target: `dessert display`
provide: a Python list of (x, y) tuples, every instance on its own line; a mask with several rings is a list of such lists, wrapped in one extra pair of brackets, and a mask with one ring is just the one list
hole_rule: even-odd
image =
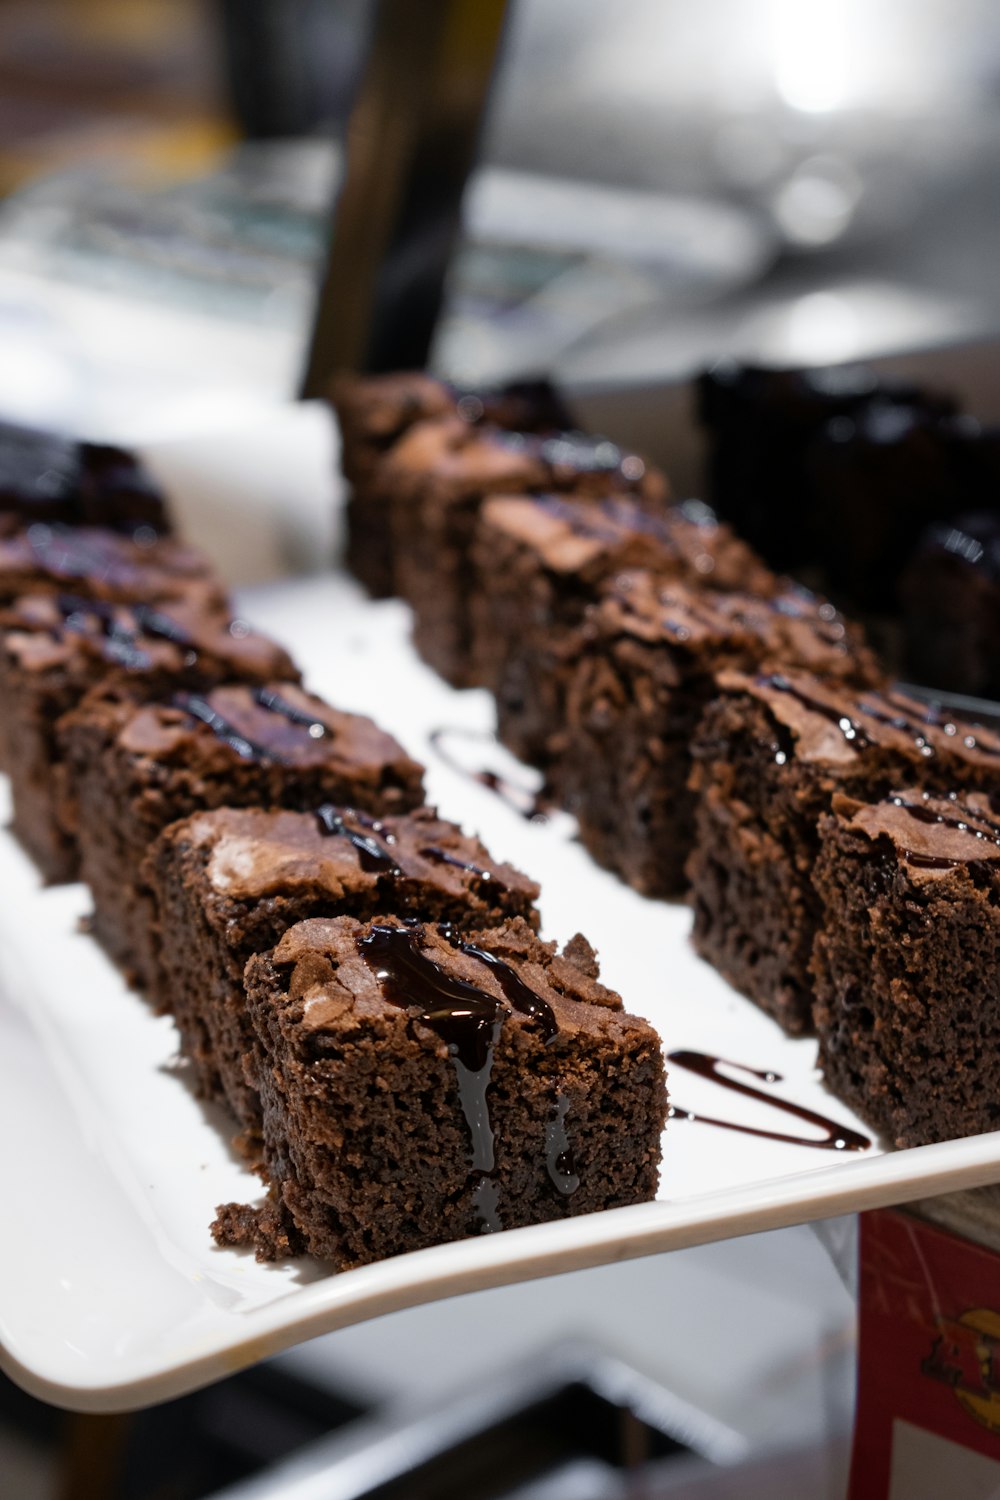
[(649, 511), (661, 511), (669, 492), (663, 475), (609, 441), (573, 432), (544, 436), (510, 432), (493, 427), (473, 427), (455, 418), (416, 424), (388, 453), (378, 472), (377, 485), (389, 496), (395, 565), (395, 591), (415, 609), (414, 642), (421, 655), (453, 686), (475, 685), (468, 584), (472, 566), (471, 550), (478, 514), (485, 498), (493, 494), (556, 492), (584, 496), (631, 494)]
[(893, 786), (908, 785), (941, 791), (979, 787), (1000, 793), (1000, 735), (955, 719), (889, 688), (859, 692), (790, 669), (757, 674), (723, 673), (718, 678), (719, 695), (707, 709), (693, 745), (696, 831), (688, 873), (692, 891), (695, 947), (733, 983), (795, 1034), (811, 1030), (813, 986), (809, 969), (814, 941), (827, 916), (811, 877), (819, 846), (818, 827), (836, 793), (877, 800)]
[(246, 1078), (242, 1061), (254, 1042), (243, 994), (243, 975), (248, 959), (275, 946), (288, 928), (308, 918), (345, 916), (365, 920), (384, 913), (450, 925), (455, 931), (497, 925), (516, 915), (538, 929), (537, 886), (515, 869), (494, 860), (482, 844), (424, 806), (407, 815), (375, 817), (358, 809), (325, 803), (308, 812), (223, 807), (172, 823), (152, 846), (145, 871), (157, 914), (158, 958), (153, 997), (175, 1017), (199, 1092), (206, 1097), (225, 1097), (238, 1121), (248, 1130), (259, 1124), (259, 1103)]
[(115, 604), (69, 594), (24, 594), (0, 611), (0, 694), (4, 703), (1, 756), (12, 783), (14, 829), (49, 881), (74, 879), (77, 863), (75, 839), (57, 815), (55, 790), (61, 762), (55, 724), (93, 688), (109, 683), (135, 701), (159, 697), (177, 688), (197, 692), (230, 680), (261, 682), (298, 677), (292, 661), (281, 647), (251, 629), (246, 622), (184, 602)]
[(302, 1247), (344, 1269), (463, 1236), (645, 1201), (655, 1193), (666, 1094), (660, 1041), (648, 1023), (625, 1013), (619, 997), (599, 984), (592, 952), (579, 940), (561, 955), (520, 919), (476, 932), (389, 918), (366, 923), (344, 917), (307, 920), (289, 929), (273, 950), (249, 960), (245, 996), (255, 1039), (249, 1071), (260, 1092), (265, 1165), (275, 1198), (262, 1212), (224, 1205), (213, 1229), (221, 1244), (252, 1244), (263, 1257)]
[(138, 704), (118, 692), (98, 690), (60, 721), (60, 739), (67, 780), (75, 792), (71, 805), (63, 798), (57, 812), (78, 838), (82, 876), (94, 896), (94, 934), (141, 988), (153, 983), (155, 926), (151, 894), (142, 877), (143, 860), (152, 841), (169, 823), (204, 809), (229, 805), (313, 810), (327, 803), (345, 804), (377, 815), (409, 810), (422, 802), (422, 768), (409, 758), (398, 743), (367, 718), (338, 711), (292, 682), (271, 682), (264, 685), (226, 684), (201, 693), (177, 692), (167, 701)]
[(904, 1147), (996, 1130), (1000, 1124), (995, 1052), (1000, 1016), (997, 981), (1000, 935), (1000, 825), (993, 798), (959, 791), (943, 797), (906, 785), (875, 801), (839, 795), (820, 824), (820, 850), (813, 878), (826, 914), (814, 955), (820, 1062), (830, 1087), (897, 1146)]
[[(990, 1076), (997, 966), (992, 951), (1000, 853), (1000, 735), (896, 690), (862, 629), (828, 600), (771, 571), (822, 538), (832, 576), (853, 557), (851, 585), (871, 598), (906, 562), (894, 535), (991, 482), (993, 441), (955, 416), (949, 399), (854, 372), (716, 372), (701, 383), (715, 479), (734, 529), (698, 501), (672, 502), (667, 478), (638, 455), (572, 429), (545, 383), (466, 394), (420, 374), (344, 380), (334, 389), (351, 497), (349, 559), (372, 593), (398, 592), (412, 609), (415, 646), (452, 686), (486, 685), (497, 699), (500, 739), (546, 775), (545, 798), (573, 812), (586, 850), (645, 896), (690, 897), (696, 951), (793, 1036), (816, 1030), (827, 1085), (901, 1146), (993, 1128), (989, 1094), (968, 1084)], [(578, 934), (561, 950), (541, 937), (538, 885), (424, 802), (423, 768), (369, 718), (339, 710), (307, 690), (284, 650), (236, 619), (209, 562), (162, 531), (124, 457), (79, 450), (52, 469), (63, 497), (48, 510), (14, 479), (0, 530), (0, 687), (6, 702), (1, 750), (14, 787), (14, 830), (49, 880), (81, 874), (93, 893), (93, 935), (177, 1029), (186, 1073), (200, 1097), (222, 1103), (268, 1193), (263, 1206), (223, 1204), (212, 1229), (220, 1245), (251, 1247), (262, 1260), (308, 1251), (342, 1269), (460, 1237), (642, 1202), (655, 1196), (668, 1096), (660, 1038), (600, 981), (593, 948)], [(990, 524), (970, 516), (960, 542), (935, 532), (905, 576), (957, 623), (933, 635), (987, 678), (993, 595)], [(866, 1139), (789, 1100), (772, 1101), (825, 1135), (803, 1145), (860, 1150)], [(755, 1086), (718, 1074), (744, 1065), (682, 1048), (668, 1061), (770, 1103)], [(853, 552), (849, 534), (867, 524), (870, 546)]]
[(171, 528), (165, 501), (148, 472), (134, 454), (110, 445), (82, 442), (61, 435), (0, 421), (0, 528), (11, 529), (34, 522), (105, 527), (125, 533), (167, 533)]
[(343, 473), (350, 486), (346, 512), (347, 531), (346, 558), (349, 568), (376, 599), (393, 594), (393, 549), (390, 525), (390, 496), (372, 483), (382, 458), (409, 428), (422, 421), (447, 416), (456, 416), (472, 426), (485, 424), (524, 432), (553, 432), (571, 429), (574, 423), (555, 388), (545, 380), (513, 382), (495, 390), (466, 393), (423, 372), (411, 371), (364, 378), (342, 375), (331, 386), (330, 399), (339, 421)]

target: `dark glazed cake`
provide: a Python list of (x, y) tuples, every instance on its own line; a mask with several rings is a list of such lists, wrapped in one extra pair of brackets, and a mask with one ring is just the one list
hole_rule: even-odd
[(169, 538), (123, 536), (107, 529), (36, 523), (23, 530), (0, 536), (0, 603), (9, 602), (23, 593), (68, 592), (111, 602), (159, 603), (184, 599), (203, 608), (229, 609), (227, 597), (206, 556)]
[(1000, 515), (985, 512), (957, 518), (955, 522), (933, 526), (924, 535), (900, 583), (900, 598), (903, 612), (905, 669), (910, 680), (954, 692), (998, 699), (1000, 690)]
[(818, 849), (817, 825), (836, 791), (875, 801), (896, 785), (914, 785), (941, 790), (979, 786), (1000, 791), (1000, 736), (947, 717), (938, 710), (889, 690), (856, 693), (791, 670), (752, 677), (735, 673), (719, 675), (720, 696), (707, 710), (692, 749), (697, 810), (695, 849), (688, 866), (695, 916), (693, 939), (697, 951), (792, 1033), (811, 1030), (812, 986), (808, 966), (821, 909), (810, 877)]
[(0, 695), (5, 706), (2, 735), (3, 760), (12, 780), (14, 829), (49, 881), (72, 880), (78, 862), (75, 842), (57, 816), (55, 788), (60, 761), (56, 723), (96, 685), (111, 682), (136, 701), (153, 698), (176, 687), (199, 691), (227, 680), (260, 682), (297, 678), (294, 666), (282, 647), (251, 630), (245, 622), (190, 608), (184, 602), (160, 606), (114, 605), (69, 594), (25, 595), (0, 611)]
[(690, 744), (702, 712), (715, 690), (713, 674), (728, 666), (753, 667), (764, 662), (793, 662), (851, 681), (879, 681), (879, 668), (856, 632), (830, 606), (802, 590), (788, 589), (768, 601), (737, 593), (713, 593), (660, 582), (647, 572), (616, 577), (581, 627), (577, 654), (559, 669), (565, 673), (565, 722), (548, 746), (554, 790), (579, 819), (582, 840), (596, 858), (646, 895), (676, 895), (684, 890), (684, 864), (692, 844), (694, 800), (687, 787), (690, 770)]
[(129, 534), (141, 530), (164, 534), (171, 529), (163, 497), (147, 472), (134, 455), (117, 447), (74, 440), (57, 434), (0, 421), (0, 520), (24, 525), (36, 522), (105, 527)]
[(347, 562), (351, 571), (377, 599), (394, 593), (389, 497), (372, 482), (385, 453), (417, 422), (442, 417), (459, 417), (470, 425), (490, 424), (512, 430), (538, 432), (564, 430), (573, 424), (555, 388), (545, 380), (515, 382), (494, 391), (464, 392), (423, 372), (405, 372), (366, 377), (340, 376), (332, 383), (330, 397), (338, 416), (342, 443), (341, 468), (352, 489), (347, 502)]
[(814, 879), (825, 916), (814, 956), (820, 1060), (828, 1086), (899, 1148), (999, 1129), (1000, 1113), (1000, 819), (989, 798), (972, 792), (937, 798), (912, 787), (873, 804), (838, 796), (820, 826), (821, 846)]
[(483, 845), (424, 807), (407, 816), (375, 818), (358, 810), (326, 804), (311, 812), (216, 809), (172, 824), (153, 845), (145, 871), (157, 914), (159, 957), (154, 995), (161, 1008), (173, 1011), (201, 1095), (225, 1098), (243, 1127), (257, 1127), (260, 1102), (245, 1080), (242, 1058), (252, 1043), (243, 992), (243, 971), (250, 956), (274, 946), (289, 927), (308, 917), (350, 916), (365, 919), (387, 912), (466, 927), (492, 926), (518, 915), (537, 927), (537, 886), (511, 867), (494, 861)]
[(74, 803), (60, 803), (59, 816), (69, 822), (76, 810), (82, 875), (91, 888), (95, 906), (94, 931), (111, 954), (142, 986), (148, 987), (153, 973), (154, 931), (150, 894), (140, 874), (149, 845), (167, 824), (201, 810), (228, 805), (312, 810), (327, 802), (350, 805), (378, 815), (407, 811), (422, 802), (422, 768), (410, 759), (394, 739), (364, 717), (340, 712), (292, 683), (278, 682), (256, 687), (228, 684), (199, 695), (178, 692), (170, 703), (136, 705), (112, 693), (93, 693), (61, 722), (60, 740)]
[(646, 568), (661, 578), (717, 590), (740, 590), (767, 596), (777, 591), (777, 579), (752, 552), (700, 502), (687, 502), (650, 515), (635, 499), (616, 497), (590, 500), (560, 495), (493, 497), (483, 504), (474, 539), (471, 606), (476, 680), (496, 694), (499, 737), (520, 758), (540, 766), (547, 762), (547, 742), (561, 731), (565, 716), (561, 664), (576, 648), (580, 621), (602, 585), (625, 569)]
[(398, 443), (379, 472), (379, 481), (391, 498), (397, 591), (415, 609), (414, 642), (425, 659), (454, 686), (472, 686), (470, 595), (472, 562), (471, 549), (478, 511), (487, 495), (554, 491), (594, 497), (630, 493), (652, 512), (663, 509), (668, 491), (662, 475), (608, 441), (572, 433), (541, 437), (487, 427), (473, 428), (458, 419), (417, 425)]
[[(655, 1195), (666, 1097), (660, 1042), (649, 1024), (622, 1012), (620, 999), (597, 982), (592, 953), (578, 940), (576, 962), (539, 940), (524, 921), (464, 935), (427, 925), (407, 926), (390, 918), (367, 924), (344, 918), (306, 921), (287, 931), (273, 953), (252, 958), (246, 970), (247, 1002), (256, 1038), (253, 1064), (263, 1103), (265, 1162), (277, 1201), (261, 1215), (235, 1204), (223, 1207), (213, 1228), (221, 1243), (254, 1243), (263, 1259), (287, 1247), (306, 1249), (342, 1269), (466, 1236), (645, 1201)], [(273, 1225), (285, 1223), (274, 1244)]]

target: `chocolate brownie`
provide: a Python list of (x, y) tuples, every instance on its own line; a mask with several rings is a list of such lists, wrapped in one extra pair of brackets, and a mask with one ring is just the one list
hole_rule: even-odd
[(73, 800), (59, 799), (58, 814), (78, 836), (82, 875), (91, 888), (95, 906), (94, 931), (112, 956), (143, 986), (151, 984), (155, 938), (150, 893), (140, 873), (150, 843), (167, 824), (201, 810), (226, 805), (311, 810), (327, 802), (350, 805), (378, 815), (406, 811), (422, 802), (422, 768), (408, 757), (397, 742), (364, 717), (340, 712), (291, 682), (261, 685), (225, 684), (199, 695), (177, 692), (169, 703), (136, 704), (111, 691), (97, 690), (61, 720), (59, 735), (67, 783), (76, 790)]
[(662, 582), (648, 572), (621, 573), (608, 585), (578, 631), (576, 651), (559, 664), (565, 713), (546, 745), (550, 779), (559, 798), (579, 819), (581, 839), (596, 858), (646, 895), (678, 895), (684, 888), (684, 866), (693, 838), (694, 799), (687, 786), (690, 769), (690, 742), (704, 707), (714, 693), (714, 674), (727, 666), (753, 667), (761, 663), (794, 663), (849, 682), (878, 682), (881, 670), (856, 631), (827, 604), (801, 589), (787, 587), (768, 601), (737, 593), (715, 593)]
[(903, 618), (905, 672), (911, 681), (955, 692), (993, 698), (1000, 696), (1000, 659), (996, 650), (1000, 634), (1000, 515), (981, 512), (928, 528), (901, 580), (899, 592)]
[(206, 608), (228, 609), (227, 595), (206, 556), (172, 539), (142, 534), (127, 537), (106, 529), (35, 523), (23, 530), (0, 536), (0, 604), (27, 592), (68, 592), (112, 602), (154, 603), (182, 599)]
[(0, 517), (22, 525), (37, 522), (106, 527), (126, 533), (139, 531), (163, 534), (171, 529), (163, 496), (135, 455), (114, 446), (77, 441), (66, 436), (0, 421)]
[(607, 440), (571, 433), (541, 437), (486, 427), (474, 428), (456, 419), (416, 425), (396, 446), (379, 471), (378, 481), (390, 496), (398, 592), (415, 609), (414, 641), (424, 658), (454, 686), (469, 686), (474, 682), (469, 607), (472, 569), (471, 550), (478, 512), (486, 495), (552, 491), (597, 497), (629, 493), (651, 511), (663, 510), (668, 490), (663, 475)]
[(67, 594), (25, 595), (0, 610), (0, 695), (5, 706), (2, 735), (4, 762), (13, 782), (13, 828), (49, 881), (72, 880), (77, 866), (76, 843), (56, 817), (55, 785), (59, 755), (56, 729), (57, 721), (98, 684), (111, 681), (136, 700), (157, 697), (173, 687), (197, 691), (228, 680), (262, 682), (298, 677), (294, 665), (282, 647), (251, 630), (245, 622), (201, 611), (182, 602), (160, 606), (111, 604)]
[(651, 515), (634, 499), (616, 497), (592, 500), (562, 495), (495, 497), (484, 502), (472, 546), (473, 574), (470, 596), (475, 680), (496, 694), (500, 739), (525, 761), (543, 765), (546, 739), (563, 720), (560, 663), (573, 648), (580, 619), (603, 583), (623, 571), (643, 566), (663, 578), (716, 589), (771, 595), (779, 585), (770, 570), (702, 502), (690, 501)]
[(952, 397), (902, 381), (879, 381), (872, 371), (855, 366), (778, 370), (726, 362), (719, 363), (699, 379), (697, 389), (698, 417), (706, 432), (709, 502), (776, 568), (790, 568), (817, 561), (811, 519), (812, 504), (807, 459), (810, 446), (830, 421), (855, 418), (876, 400), (884, 407), (900, 405), (936, 418), (956, 411)]
[(494, 391), (462, 391), (421, 371), (362, 377), (341, 375), (331, 385), (330, 398), (337, 413), (341, 436), (341, 468), (352, 489), (347, 502), (347, 566), (375, 597), (387, 597), (393, 593), (393, 569), (388, 496), (371, 486), (372, 478), (385, 453), (415, 422), (454, 415), (473, 425), (485, 422), (519, 431), (556, 431), (573, 425), (556, 389), (546, 380), (513, 382)]
[(987, 795), (959, 792), (941, 798), (909, 787), (874, 803), (836, 795), (831, 813), (820, 820), (820, 850), (813, 877), (824, 914), (813, 958), (821, 1065), (828, 1086), (895, 1146), (906, 1147), (996, 1130), (1000, 1123), (1000, 817)]
[(363, 920), (386, 912), (467, 927), (487, 927), (519, 914), (537, 928), (537, 886), (511, 867), (495, 861), (483, 845), (424, 807), (408, 815), (378, 819), (357, 810), (324, 804), (314, 812), (215, 809), (168, 826), (149, 852), (145, 878), (155, 896), (159, 957), (154, 994), (161, 1007), (173, 1011), (200, 1092), (208, 1097), (223, 1096), (244, 1128), (258, 1124), (260, 1103), (244, 1077), (242, 1059), (252, 1042), (243, 995), (243, 972), (249, 957), (274, 946), (289, 927), (308, 917), (352, 916)]
[(811, 879), (818, 848), (817, 824), (837, 792), (875, 801), (895, 786), (910, 785), (941, 791), (979, 787), (1000, 791), (1000, 734), (955, 719), (890, 689), (854, 692), (789, 669), (755, 676), (724, 672), (718, 679), (719, 695), (706, 712), (693, 745), (692, 789), (697, 799), (696, 841), (688, 872), (693, 894), (695, 948), (734, 984), (794, 1033), (811, 1028), (812, 984), (808, 967), (821, 910)]
[[(287, 931), (273, 952), (250, 959), (246, 973), (247, 1004), (256, 1039), (251, 1064), (261, 1092), (266, 1166), (279, 1205), (292, 1223), (284, 1237), (342, 1269), (466, 1236), (645, 1201), (655, 1196), (666, 1101), (663, 1060), (657, 1035), (647, 1023), (623, 1012), (619, 998), (598, 983), (592, 962), (582, 965), (539, 940), (523, 920), (469, 934), (387, 918), (366, 924), (347, 918), (305, 921)], [(226, 1205), (213, 1228), (221, 1243), (255, 1242), (262, 1257), (275, 1253), (267, 1231), (276, 1211), (259, 1218), (238, 1205)]]

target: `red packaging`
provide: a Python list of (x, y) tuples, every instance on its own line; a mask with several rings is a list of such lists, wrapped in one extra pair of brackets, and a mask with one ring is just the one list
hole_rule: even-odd
[(888, 1209), (860, 1216), (859, 1338), (858, 1393), (849, 1500), (986, 1500), (1000, 1495), (1000, 1255), (903, 1212)]

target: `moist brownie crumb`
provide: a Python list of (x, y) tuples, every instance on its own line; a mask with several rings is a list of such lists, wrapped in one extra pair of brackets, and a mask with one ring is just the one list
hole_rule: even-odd
[(955, 692), (990, 698), (1000, 697), (1000, 666), (995, 645), (1000, 637), (1000, 520), (995, 513), (986, 512), (958, 517), (955, 522), (932, 526), (923, 536), (900, 582), (900, 600), (903, 614), (904, 662), (909, 680)]
[(259, 1103), (244, 1074), (243, 1057), (252, 1044), (243, 992), (243, 972), (250, 956), (274, 946), (289, 927), (306, 918), (348, 915), (368, 920), (378, 912), (448, 923), (458, 928), (490, 926), (521, 915), (536, 929), (538, 886), (512, 867), (495, 861), (483, 845), (425, 807), (407, 815), (376, 818), (357, 809), (326, 804), (310, 812), (223, 808), (197, 814), (169, 826), (152, 847), (142, 878), (155, 897), (158, 959), (153, 998), (175, 1016), (198, 1091), (206, 1097), (224, 1097), (242, 1126), (251, 1131), (259, 1124)]
[(619, 998), (536, 937), (524, 921), (468, 934), (386, 918), (368, 924), (341, 918), (302, 922), (288, 931), (273, 952), (250, 959), (246, 974), (247, 1001), (256, 1039), (252, 1061), (262, 1097), (266, 1171), (310, 1252), (344, 1268), (469, 1235), (647, 1200), (655, 1194), (666, 1099), (661, 1046), (648, 1024), (624, 1013)]
[(245, 1204), (231, 1203), (218, 1206), (216, 1218), (210, 1227), (214, 1239), (221, 1248), (254, 1249), (257, 1261), (270, 1262), (298, 1256), (304, 1253), (305, 1245), (290, 1216), (280, 1203), (269, 1197), (262, 1207), (254, 1207)]
[(694, 768), (691, 783), (697, 806), (695, 848), (688, 866), (695, 915), (693, 939), (697, 951), (792, 1033), (811, 1030), (813, 989), (809, 965), (821, 909), (811, 878), (818, 849), (817, 825), (837, 792), (876, 801), (897, 784), (943, 791), (981, 786), (1000, 791), (1000, 737), (890, 689), (851, 690), (790, 670), (749, 675), (724, 671), (718, 678), (719, 695), (706, 711), (692, 747)]
[(831, 813), (820, 821), (820, 852), (813, 877), (824, 912), (813, 961), (821, 1064), (828, 1086), (897, 1147), (906, 1147), (994, 1130), (1000, 1125), (1000, 818), (990, 797), (962, 791), (941, 798), (910, 786), (873, 803), (835, 795)]
[(135, 704), (110, 691), (96, 690), (61, 720), (60, 741), (67, 785), (75, 788), (75, 798), (60, 798), (58, 815), (69, 827), (76, 816), (82, 873), (94, 897), (96, 934), (114, 958), (146, 988), (151, 983), (155, 939), (150, 894), (140, 874), (148, 846), (167, 824), (205, 809), (227, 805), (312, 810), (328, 802), (356, 807), (376, 815), (397, 813), (418, 806), (422, 800), (422, 768), (368, 718), (340, 712), (294, 683), (273, 682), (262, 685), (226, 684), (199, 694), (179, 693), (168, 703)]

